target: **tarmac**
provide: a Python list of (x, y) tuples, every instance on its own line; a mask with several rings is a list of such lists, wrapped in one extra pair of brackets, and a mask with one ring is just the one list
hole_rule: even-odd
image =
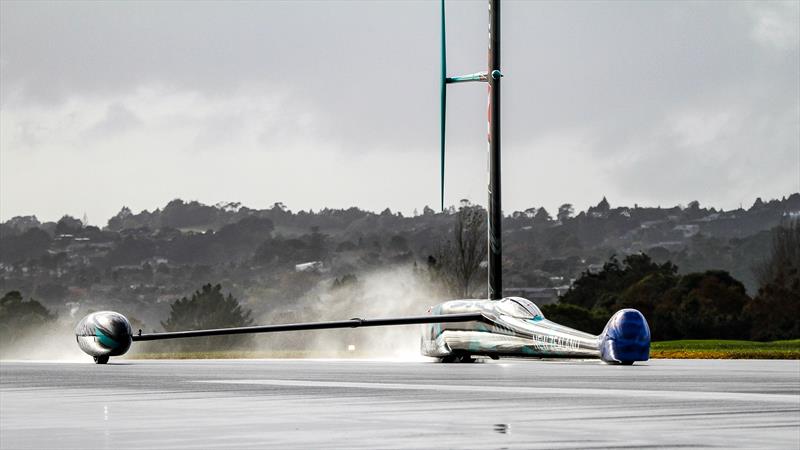
[(655, 360), (630, 366), (614, 366), (592, 361), (510, 359), (471, 364), (439, 364), (431, 362), (367, 360), (216, 360), (178, 361), (114, 360), (106, 366), (83, 363), (0, 362), (0, 445), (3, 449), (90, 448), (124, 449), (249, 448), (647, 448), (800, 448), (800, 361), (708, 360)]

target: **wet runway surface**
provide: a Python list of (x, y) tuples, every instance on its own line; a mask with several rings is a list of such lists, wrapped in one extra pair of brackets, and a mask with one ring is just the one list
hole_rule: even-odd
[(651, 447), (800, 448), (800, 361), (766, 361), (658, 360), (629, 367), (611, 366), (591, 361), (539, 361), (505, 360), (475, 364), (334, 360), (295, 360), (135, 361), (117, 360), (104, 367), (91, 364), (0, 362), (0, 448), (44, 448), (289, 448), (646, 448)]

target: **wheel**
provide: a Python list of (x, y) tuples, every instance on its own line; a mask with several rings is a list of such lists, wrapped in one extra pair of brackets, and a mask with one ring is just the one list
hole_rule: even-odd
[(109, 356), (94, 356), (94, 362), (97, 364), (106, 364), (109, 360)]
[(620, 364), (623, 365), (633, 365), (634, 361), (621, 361)]
[(456, 353), (458, 354), (452, 354), (439, 358), (439, 362), (444, 363), (473, 363), (477, 361), (468, 354)]

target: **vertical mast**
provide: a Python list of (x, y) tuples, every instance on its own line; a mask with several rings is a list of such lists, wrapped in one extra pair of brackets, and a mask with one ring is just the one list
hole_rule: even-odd
[(492, 300), (502, 299), (502, 228), (500, 134), (500, 82), (503, 75), (500, 68), (500, 0), (489, 0), (489, 31), (488, 70), (484, 72), (448, 77), (446, 70), (444, 0), (441, 0), (441, 80), (440, 141), (441, 163), (440, 177), (441, 187), (441, 207), (444, 212), (445, 140), (446, 98), (446, 88), (448, 84), (468, 82), (488, 82), (488, 128), (487, 132), (488, 144), (488, 212), (487, 216), (488, 282), (488, 297)]
[(500, 0), (489, 0), (489, 17), (488, 82), (488, 176), (488, 283), (489, 299), (494, 300), (502, 298), (502, 219), (501, 196), (501, 159), (500, 150), (501, 146), (500, 123), (500, 88), (502, 73), (500, 69)]
[(445, 145), (446, 101), (447, 74), (446, 63), (446, 44), (445, 21), (445, 1), (441, 0), (441, 55), (440, 102), (440, 188), (441, 210), (444, 213), (444, 192), (445, 170)]

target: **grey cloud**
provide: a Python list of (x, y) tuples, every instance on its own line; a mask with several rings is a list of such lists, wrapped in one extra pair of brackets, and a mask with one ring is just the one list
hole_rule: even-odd
[[(186, 147), (162, 149), (167, 152), (207, 151), (222, 147), (245, 166), (262, 162), (235, 148), (269, 151), (306, 146), (341, 152), (349, 165), (335, 168), (345, 178), (362, 176), (362, 171), (387, 170), (364, 161), (391, 161), (399, 154), (425, 168), (406, 174), (410, 184), (435, 173), (438, 162), (438, 2), (114, 2), (5, 2), (0, 15), (0, 105), (8, 122), (21, 108), (52, 108), (74, 99), (111, 104), (139, 89), (155, 87), (177, 94), (194, 93), (209, 105), (222, 105), (229, 97), (245, 105), (197, 115), (190, 110), (165, 119), (160, 128), (133, 106), (122, 104), (135, 118), (110, 109), (104, 129), (119, 135), (145, 123), (154, 134), (172, 124), (195, 137)], [(572, 171), (524, 181), (529, 190), (515, 190), (517, 179), (504, 191), (506, 210), (571, 202), (583, 208), (602, 194), (588, 189), (561, 192), (552, 183), (600, 186), (617, 195), (616, 202), (663, 203), (696, 199), (723, 207), (800, 190), (800, 36), (800, 9), (796, 2), (548, 2), (506, 1), (503, 13), (503, 126), (504, 160), (508, 173), (525, 174), (519, 165), (573, 167)], [(484, 197), (486, 87), (469, 84), (448, 89), (449, 191), (453, 198), (469, 197), (481, 203)], [(448, 2), (448, 67), (451, 74), (479, 71), (485, 66), (487, 17), (486, 2)], [(435, 178), (430, 196), (393, 194), (351, 191), (342, 194), (341, 203), (407, 208), (436, 202)], [(549, 142), (568, 142), (576, 129), (581, 135), (580, 145), (567, 146), (563, 158), (542, 146)], [(33, 149), (42, 141), (32, 115), (26, 132), (18, 135)], [(300, 207), (325, 207), (309, 188), (309, 194), (292, 193)], [(260, 103), (278, 97), (278, 112), (246, 105), (248, 96)], [(15, 164), (12, 148), (3, 148), (6, 164)], [(674, 131), (696, 127), (694, 138)], [(718, 174), (710, 182), (706, 170)]]
[(142, 123), (140, 119), (129, 109), (121, 103), (115, 102), (108, 106), (104, 117), (87, 131), (89, 138), (94, 137), (105, 137), (117, 135), (128, 131)]

